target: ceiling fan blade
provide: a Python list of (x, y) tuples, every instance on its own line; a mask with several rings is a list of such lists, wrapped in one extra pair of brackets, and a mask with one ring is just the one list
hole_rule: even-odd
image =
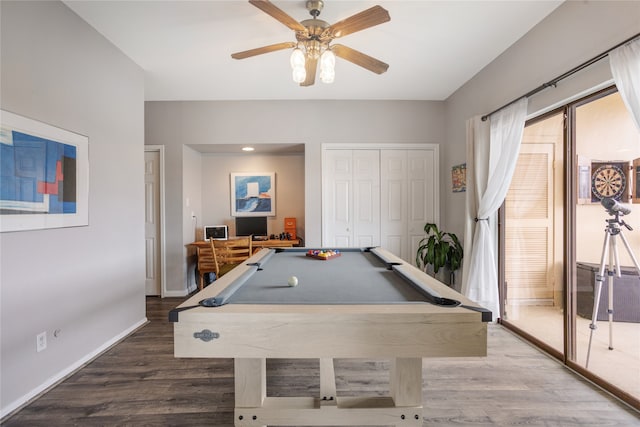
[(328, 37), (335, 38), (342, 37), (346, 35), (390, 21), (390, 16), (387, 10), (378, 5), (363, 11), (336, 23), (330, 26), (323, 32), (322, 37)]
[(331, 49), (335, 55), (373, 72), (377, 74), (381, 74), (387, 71), (389, 65), (372, 57), (343, 45), (338, 44), (332, 45)]
[(243, 59), (254, 56), (258, 55), (295, 47), (297, 44), (294, 42), (282, 42), (284, 43), (279, 43), (249, 50), (235, 53), (230, 56), (235, 59)]
[(295, 31), (301, 31), (305, 32), (306, 28), (301, 24), (283, 11), (267, 0), (249, 0), (249, 3), (260, 9), (280, 22), (285, 25), (289, 28)]
[(299, 86), (310, 86), (314, 84), (317, 70), (317, 65), (318, 59), (307, 58), (305, 64), (306, 75), (306, 79)]

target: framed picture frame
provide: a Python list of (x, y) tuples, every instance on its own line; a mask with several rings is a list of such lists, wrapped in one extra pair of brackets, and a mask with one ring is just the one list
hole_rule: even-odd
[(453, 166), (452, 169), (452, 192), (456, 193), (465, 192), (466, 190), (466, 163), (461, 164)]
[(592, 204), (591, 183), (591, 159), (578, 155), (577, 168), (577, 204)]
[(88, 162), (88, 137), (0, 109), (0, 232), (8, 232), (67, 227), (88, 226), (89, 167)]
[(632, 187), (633, 185), (632, 202), (635, 203), (640, 203), (640, 158), (638, 158), (633, 160), (632, 169)]
[(275, 205), (276, 188), (274, 172), (242, 172), (242, 173), (230, 173), (231, 195), (231, 216), (276, 216)]

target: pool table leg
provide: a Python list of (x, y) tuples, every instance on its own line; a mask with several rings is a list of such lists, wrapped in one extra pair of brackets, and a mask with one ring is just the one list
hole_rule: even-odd
[(324, 407), (330, 406), (337, 407), (337, 399), (336, 384), (334, 364), (334, 359), (330, 358), (320, 358), (320, 405)]
[(419, 417), (421, 423), (422, 415), (422, 358), (396, 358), (391, 360), (390, 377), (390, 394), (394, 401), (396, 407), (416, 407), (420, 410), (411, 416), (414, 418)]
[(241, 408), (262, 408), (266, 395), (266, 358), (235, 358), (234, 363), (235, 387), (235, 402), (234, 425), (246, 425), (247, 420), (242, 419), (249, 415), (245, 415)]

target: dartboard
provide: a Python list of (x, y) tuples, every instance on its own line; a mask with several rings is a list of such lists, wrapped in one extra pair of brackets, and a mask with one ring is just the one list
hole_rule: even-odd
[(626, 178), (622, 169), (616, 165), (609, 164), (598, 167), (592, 175), (592, 193), (600, 200), (604, 198), (612, 198), (618, 200), (624, 193), (626, 186)]

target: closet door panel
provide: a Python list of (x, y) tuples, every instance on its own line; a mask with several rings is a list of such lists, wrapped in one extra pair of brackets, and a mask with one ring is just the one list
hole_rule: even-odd
[(323, 218), (322, 244), (325, 246), (348, 247), (353, 245), (352, 231), (353, 227), (352, 202), (353, 194), (353, 182), (352, 177), (353, 165), (352, 152), (348, 150), (328, 150), (325, 154), (324, 178), (323, 185), (324, 189)]
[(406, 180), (407, 168), (407, 150), (381, 150), (381, 230), (382, 246), (397, 256), (406, 259), (407, 246), (406, 233), (407, 209), (407, 184)]
[(439, 223), (438, 200), (439, 195), (438, 188), (439, 183), (438, 174), (437, 156), (435, 150), (407, 150), (408, 159), (407, 176), (408, 195), (407, 239), (407, 256), (402, 259), (415, 263), (415, 255), (419, 242), (424, 236), (424, 224), (429, 223)]
[(353, 150), (353, 181), (354, 185), (353, 206), (354, 208), (353, 235), (356, 246), (380, 246), (380, 154), (379, 150)]

